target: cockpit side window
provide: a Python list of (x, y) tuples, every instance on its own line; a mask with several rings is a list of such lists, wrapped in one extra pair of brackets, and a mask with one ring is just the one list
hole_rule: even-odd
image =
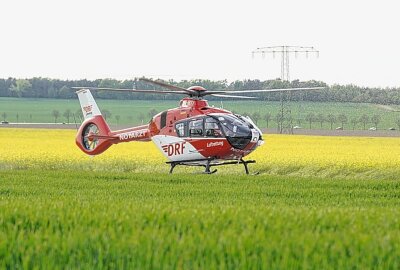
[(196, 119), (198, 120), (193, 120), (189, 122), (189, 135), (192, 137), (202, 137), (204, 133), (203, 132), (203, 119)]
[(177, 137), (186, 137), (187, 135), (187, 130), (186, 132), (187, 128), (186, 129), (187, 125), (187, 122), (180, 122), (182, 123), (177, 123), (175, 127), (177, 135), (179, 136)]
[(205, 134), (206, 137), (222, 137), (222, 132), (220, 128), (216, 119), (209, 117), (207, 117), (204, 124)]

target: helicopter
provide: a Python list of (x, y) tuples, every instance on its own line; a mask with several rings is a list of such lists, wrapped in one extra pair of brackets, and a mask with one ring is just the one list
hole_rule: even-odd
[[(167, 89), (168, 90), (149, 90), (88, 87), (75, 87), (83, 114), (84, 120), (78, 130), (75, 140), (78, 147), (86, 154), (92, 156), (101, 154), (114, 144), (135, 141), (147, 142), (152, 141), (167, 159), (166, 163), (170, 165), (169, 173), (172, 174), (175, 167), (179, 165), (204, 167), (204, 174), (216, 173), (217, 169), (211, 170), (212, 167), (233, 164), (244, 164), (245, 174), (249, 174), (248, 164), (257, 162), (253, 160), (244, 160), (245, 157), (264, 144), (263, 134), (250, 117), (242, 116), (220, 108), (211, 107), (203, 97), (212, 96), (226, 98), (253, 99), (257, 97), (235, 95), (243, 93), (272, 92), (306, 90), (319, 90), (325, 87), (294, 88), (280, 89), (230, 90), (216, 90), (210, 91), (200, 86), (192, 86), (187, 89), (158, 80), (157, 81), (141, 77), (141, 81)], [(125, 129), (112, 131), (104, 118), (91, 93), (98, 90), (156, 94), (173, 94), (186, 96), (181, 99), (177, 108), (169, 109), (154, 115), (148, 124), (133, 127)]]

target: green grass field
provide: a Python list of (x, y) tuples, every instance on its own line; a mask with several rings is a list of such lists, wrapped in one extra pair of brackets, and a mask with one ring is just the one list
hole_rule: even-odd
[[(300, 123), (295, 120), (295, 124), (309, 129), (309, 123), (305, 120), (307, 113), (322, 114), (326, 115), (331, 113), (337, 116), (342, 113), (348, 117), (349, 123), (345, 124), (345, 129), (352, 129), (350, 122), (351, 117), (359, 119), (361, 115), (366, 114), (371, 117), (375, 114), (382, 116), (377, 129), (387, 129), (391, 127), (397, 127), (396, 123), (396, 119), (400, 118), (400, 112), (394, 112), (376, 105), (370, 104), (348, 103), (333, 103), (293, 102), (291, 107), (294, 119), (302, 119)], [(0, 112), (1, 121), (5, 120), (1, 116), (5, 112), (7, 115), (6, 119), (10, 122), (17, 122), (17, 113), (18, 115), (18, 122), (42, 122), (50, 123), (55, 121), (52, 115), (52, 110), (58, 110), (61, 115), (57, 122), (67, 122), (66, 118), (62, 116), (65, 110), (69, 109), (73, 112), (79, 111), (79, 103), (78, 99), (70, 100), (48, 99), (1, 98), (0, 99)], [(116, 114), (120, 116), (119, 124), (130, 124), (135, 125), (141, 123), (140, 114), (144, 114), (144, 123), (150, 119), (149, 111), (153, 109), (158, 112), (178, 106), (178, 101), (164, 101), (160, 100), (154, 101), (147, 100), (143, 101), (121, 100), (106, 100), (98, 99), (97, 102), (100, 108), (109, 110), (112, 114), (108, 120), (114, 127), (117, 123), (115, 118)], [(272, 119), (269, 123), (269, 127), (277, 127), (273, 117), (279, 112), (280, 106), (280, 102), (256, 101), (228, 101), (224, 100), (223, 102), (210, 102), (210, 104), (219, 107), (223, 106), (224, 108), (241, 114), (245, 113), (252, 114), (258, 111), (262, 117), (268, 112), (272, 114)], [(261, 128), (266, 127), (266, 122), (262, 118), (258, 123)], [(330, 129), (330, 123), (324, 121), (322, 129)], [(313, 122), (312, 128), (321, 128), (319, 122)], [(362, 129), (363, 125), (360, 123), (356, 125), (356, 129)], [(334, 128), (342, 125), (336, 121), (332, 128)], [(396, 110), (400, 110), (399, 106), (390, 106)], [(370, 123), (365, 126), (370, 127), (374, 125)], [(73, 116), (69, 122), (74, 123)]]
[(241, 176), (141, 174), (123, 173), (22, 170), (18, 171), (0, 171), (0, 268), (11, 269), (56, 269), (60, 268), (77, 269), (321, 269), (400, 269), (400, 185), (399, 181), (370, 180), (366, 181), (352, 180), (307, 179), (275, 176)]
[(258, 176), (245, 175), (241, 166), (232, 165), (218, 168), (218, 173), (211, 175), (199, 174), (204, 168), (177, 168), (173, 175), (169, 175), (166, 160), (152, 143), (134, 142), (114, 145), (102, 155), (93, 158), (85, 155), (74, 145), (75, 131), (67, 130), (0, 128), (0, 269), (400, 269), (400, 143), (398, 138), (388, 138), (264, 135), (266, 143), (245, 159), (255, 159), (258, 163), (250, 165), (250, 172), (260, 171)]

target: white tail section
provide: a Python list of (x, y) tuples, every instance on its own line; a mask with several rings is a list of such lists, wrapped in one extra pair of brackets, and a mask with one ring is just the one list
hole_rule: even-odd
[(85, 119), (91, 118), (98, 115), (102, 115), (89, 89), (82, 89), (76, 92), (78, 96), (80, 103), (83, 115)]

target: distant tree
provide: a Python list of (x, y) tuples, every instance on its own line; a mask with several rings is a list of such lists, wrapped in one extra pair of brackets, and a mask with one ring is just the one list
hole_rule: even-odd
[(149, 118), (151, 118), (155, 115), (157, 114), (157, 109), (156, 111), (153, 107), (153, 109), (151, 109), (148, 113)]
[(2, 113), (3, 121), (6, 121), (7, 115), (8, 114), (4, 112)]
[(333, 125), (336, 121), (336, 119), (335, 115), (331, 114), (328, 114), (327, 117), (328, 122), (330, 123), (331, 129), (331, 130), (333, 129)]
[(103, 114), (105, 120), (107, 120), (107, 118), (111, 118), (112, 114), (109, 110), (105, 109), (102, 111), (102, 115)]
[(278, 132), (280, 132), (282, 127), (283, 119), (282, 115), (283, 114), (280, 113), (276, 114), (275, 119), (274, 119), (277, 124), (277, 128)]
[(15, 122), (19, 123), (19, 113), (16, 114), (16, 119), (17, 121)]
[(82, 113), (77, 114), (76, 111), (75, 113), (71, 113), (73, 114), (71, 115), (74, 121), (75, 125), (78, 123), (81, 123), (82, 121), (82, 117), (81, 115)]
[(321, 129), (323, 128), (323, 124), (325, 121), (326, 120), (324, 115), (321, 113), (319, 113), (316, 117), (316, 121), (320, 123), (320, 127)]
[(379, 124), (381, 120), (381, 116), (377, 114), (374, 114), (371, 118), (371, 122), (373, 123), (375, 128), (378, 129), (378, 124)]
[(142, 113), (141, 112), (138, 116), (138, 118), (141, 124), (142, 123), (143, 124), (145, 117), (146, 116)]
[(293, 133), (293, 124), (294, 118), (290, 115), (289, 114), (286, 118), (287, 123), (289, 124), (289, 128), (291, 129), (290, 133)]
[(83, 114), (81, 109), (77, 109), (79, 110), (76, 110), (75, 115), (76, 119), (75, 117), (74, 121), (79, 120), (80, 120), (81, 123), (83, 120)]
[(68, 125), (70, 122), (70, 118), (72, 114), (71, 110), (69, 109), (67, 109), (63, 114), (63, 115), (67, 120)]
[(363, 128), (365, 131), (366, 127), (366, 126), (369, 122), (369, 116), (365, 114), (364, 114), (360, 117), (359, 122), (363, 124)]
[(270, 112), (268, 112), (264, 115), (264, 119), (266, 122), (266, 126), (268, 129), (269, 124), (269, 120), (270, 121), (272, 116)]
[(32, 123), (32, 118), (33, 118), (32, 114), (29, 114), (30, 123)]
[(73, 98), (75, 95), (74, 91), (71, 91), (71, 89), (65, 85), (61, 87), (58, 92), (58, 97), (63, 98)]
[(261, 116), (259, 112), (255, 112), (253, 113), (251, 118), (254, 120), (256, 125), (258, 124), (258, 120), (262, 117)]
[[(120, 82), (120, 81), (113, 79), (109, 79), (105, 78), (107, 79), (103, 79), (99, 82), (98, 87), (111, 88), (121, 88), (119, 84)], [(123, 93), (119, 93), (107, 91), (99, 91), (98, 94), (99, 97), (108, 99), (110, 98), (114, 99), (118, 99), (124, 96), (124, 94)]]
[(120, 115), (115, 115), (115, 118), (117, 122), (117, 126), (119, 123), (119, 121), (121, 117)]
[(315, 120), (315, 116), (314, 113), (309, 113), (308, 115), (307, 113), (306, 120), (307, 121), (309, 122), (309, 126), (310, 130), (312, 128), (312, 124)]
[(348, 121), (348, 119), (346, 115), (344, 114), (339, 114), (337, 119), (338, 119), (339, 122), (341, 122), (341, 126), (344, 130), (344, 126)]
[(301, 124), (303, 119), (300, 117), (299, 116), (296, 120), (298, 126), (301, 127)]
[(20, 97), (21, 97), (28, 91), (32, 88), (32, 84), (28, 81), (30, 80), (22, 79), (17, 79), (15, 82), (15, 84), (12, 84), (9, 90), (13, 93), (13, 96)]
[(354, 131), (356, 126), (359, 121), (357, 118), (352, 118), (350, 121), (352, 125), (352, 126), (353, 129)]
[(397, 126), (398, 126), (399, 131), (400, 129), (400, 118), (397, 118), (399, 119), (395, 119), (397, 120), (395, 121)]
[(54, 116), (54, 123), (56, 123), (58, 118), (59, 118), (60, 114), (61, 113), (57, 110), (53, 110), (52, 113), (53, 118)]

